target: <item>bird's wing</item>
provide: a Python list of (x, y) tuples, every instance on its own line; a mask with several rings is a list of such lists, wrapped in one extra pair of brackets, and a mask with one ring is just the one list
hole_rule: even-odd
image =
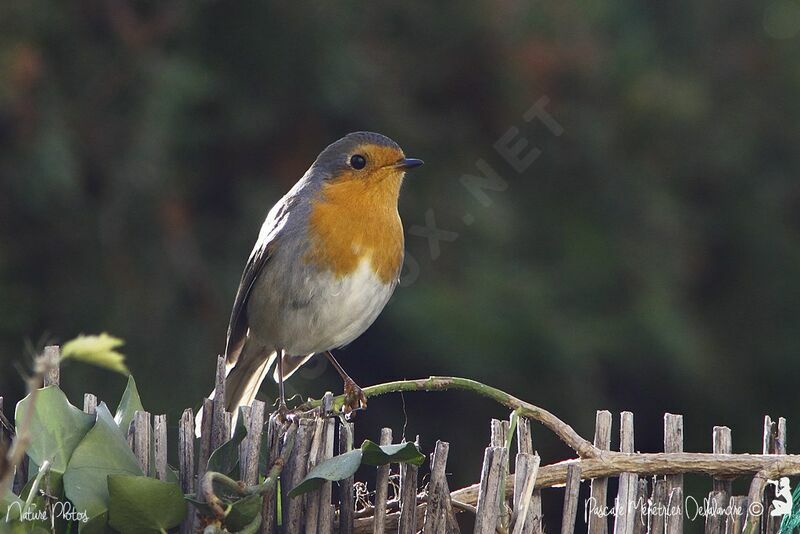
[(227, 333), (226, 350), (226, 359), (229, 365), (236, 362), (246, 339), (249, 327), (247, 315), (247, 306), (252, 289), (259, 276), (267, 265), (279, 239), (280, 232), (286, 222), (293, 202), (291, 198), (285, 198), (272, 208), (260, 231), (259, 237), (251, 253), (241, 278), (232, 309)]

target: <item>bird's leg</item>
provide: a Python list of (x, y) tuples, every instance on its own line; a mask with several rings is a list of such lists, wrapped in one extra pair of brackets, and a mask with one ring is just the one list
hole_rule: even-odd
[(277, 365), (278, 374), (279, 400), (277, 411), (280, 418), (285, 420), (288, 412), (285, 397), (284, 383), (283, 362), (283, 357), (284, 353), (283, 349), (276, 349)]
[(367, 404), (367, 400), (362, 390), (345, 371), (334, 357), (330, 351), (325, 351), (326, 356), (340, 375), (344, 383), (345, 402), (343, 408), (346, 415), (350, 414), (353, 410), (362, 409), (366, 409)]

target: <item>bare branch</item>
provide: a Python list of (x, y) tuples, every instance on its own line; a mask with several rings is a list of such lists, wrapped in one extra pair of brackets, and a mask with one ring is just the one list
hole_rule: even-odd
[[(580, 436), (574, 429), (550, 412), (542, 408), (519, 399), (501, 390), (473, 380), (457, 377), (441, 377), (433, 376), (426, 379), (406, 380), (391, 382), (363, 388), (364, 395), (368, 398), (390, 393), (418, 391), (436, 391), (459, 390), (469, 391), (491, 399), (509, 408), (517, 411), (520, 416), (538, 421), (553, 432), (582, 458), (594, 458), (599, 456), (601, 451), (588, 441)], [(334, 409), (341, 409), (344, 402), (344, 394), (334, 398)], [(310, 409), (319, 406), (321, 401), (309, 401), (298, 409)]]

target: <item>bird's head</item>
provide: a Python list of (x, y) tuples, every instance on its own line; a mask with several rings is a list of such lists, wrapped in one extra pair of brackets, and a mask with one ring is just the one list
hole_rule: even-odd
[(371, 132), (354, 132), (329, 145), (318, 157), (313, 167), (325, 181), (331, 184), (350, 182), (354, 185), (359, 184), (366, 188), (398, 188), (407, 170), (422, 165), (422, 160), (407, 157), (397, 143), (383, 135)]

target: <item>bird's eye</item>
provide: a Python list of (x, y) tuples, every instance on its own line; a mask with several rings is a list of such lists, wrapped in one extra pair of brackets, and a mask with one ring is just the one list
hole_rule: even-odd
[(363, 169), (366, 165), (366, 161), (365, 157), (359, 154), (354, 154), (350, 159), (350, 164), (354, 169), (359, 170)]

